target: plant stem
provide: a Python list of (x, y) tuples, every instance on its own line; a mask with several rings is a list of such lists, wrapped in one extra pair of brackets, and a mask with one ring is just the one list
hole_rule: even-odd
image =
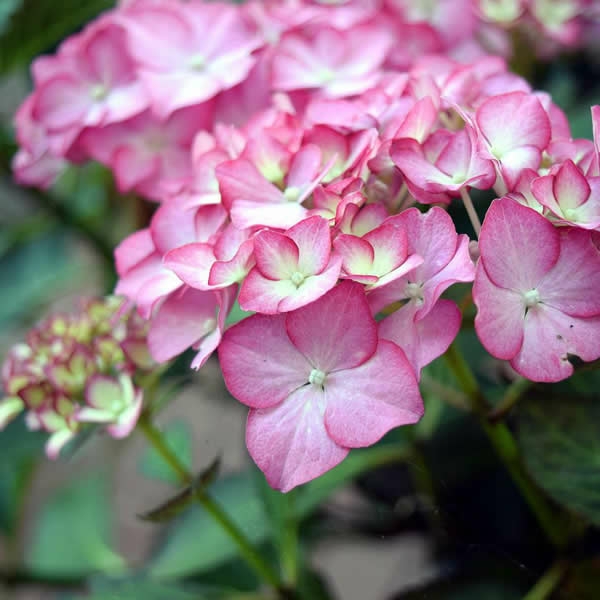
[(299, 548), (298, 541), (298, 524), (295, 515), (295, 503), (296, 495), (294, 489), (286, 494), (286, 516), (281, 546), (281, 560), (286, 584), (292, 587), (296, 587), (298, 576), (298, 552)]
[(481, 229), (481, 223), (473, 204), (473, 203), (465, 187), (460, 189), (460, 194), (464, 205), (477, 238), (478, 237)]
[(522, 463), (518, 446), (511, 432), (504, 423), (489, 423), (488, 418), (488, 404), (480, 388), (474, 375), (455, 342), (444, 355), (447, 361), (471, 402), (472, 411), (476, 414), (496, 453), (501, 460), (525, 499), (547, 537), (558, 548), (564, 547), (569, 540), (568, 534), (563, 528), (563, 522), (549, 503), (543, 493), (531, 479)]
[(504, 418), (521, 398), (524, 392), (532, 386), (533, 382), (522, 377), (521, 376), (509, 385), (500, 403), (489, 413), (488, 418), (491, 423), (494, 423)]
[(555, 590), (561, 582), (567, 570), (569, 564), (565, 561), (558, 561), (549, 568), (522, 600), (546, 600)]
[[(283, 589), (280, 580), (276, 573), (222, 508), (204, 489), (195, 494), (196, 501), (207, 511), (236, 544), (241, 555), (260, 577), (264, 581), (273, 587), (279, 592)], [(183, 485), (191, 485), (194, 477), (167, 444), (162, 434), (147, 417), (143, 416), (138, 422), (138, 426), (150, 444), (177, 475)], [(288, 597), (281, 594), (282, 598)]]

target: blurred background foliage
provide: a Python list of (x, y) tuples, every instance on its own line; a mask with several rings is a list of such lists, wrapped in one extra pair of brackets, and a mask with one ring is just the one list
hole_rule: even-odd
[[(192, 379), (185, 359), (171, 371), (168, 385), (188, 390), (161, 416), (168, 444), (184, 464), (197, 472), (222, 452), (224, 471), (210, 489), (246, 535), (277, 564), (286, 558), (286, 538), (300, 533), (298, 598), (354, 600), (497, 600), (559, 598), (571, 600), (598, 600), (600, 593), (600, 460), (600, 375), (586, 371), (559, 385), (531, 385), (506, 420), (515, 433), (529, 473), (553, 502), (564, 507), (575, 523), (578, 539), (558, 552), (549, 544), (474, 417), (459, 408), (464, 399), (444, 361), (438, 360), (424, 370), (423, 387), (427, 416), (416, 426), (392, 432), (375, 448), (356, 452), (332, 472), (302, 487), (292, 500), (271, 490), (245, 457), (242, 446), (243, 411), (225, 393), (214, 362)], [(160, 457), (137, 441), (118, 443), (91, 439), (64, 464), (49, 464), (42, 456), (43, 436), (27, 432), (19, 420), (0, 435), (0, 598), (14, 600), (128, 600), (257, 599), (273, 597), (262, 592), (256, 576), (239, 558), (236, 547), (199, 506), (182, 507), (181, 514), (157, 524), (140, 521), (135, 516), (156, 507), (178, 489)], [(10, 161), (15, 149), (11, 117), (30, 87), (28, 64), (38, 54), (52, 52), (60, 41), (113, 4), (108, 0), (0, 0), (0, 298), (0, 356), (49, 308), (67, 306), (76, 295), (110, 293), (115, 280), (111, 249), (128, 233), (146, 224), (153, 207), (138, 198), (117, 196), (109, 172), (95, 164), (70, 169), (48, 193), (17, 187), (11, 179)], [(581, 51), (544, 65), (521, 60), (534, 86), (548, 91), (569, 116), (574, 137), (591, 137), (589, 106), (600, 101), (599, 57)], [(498, 400), (506, 396), (507, 374), (484, 353), (472, 331), (465, 330), (458, 340), (487, 395)]]

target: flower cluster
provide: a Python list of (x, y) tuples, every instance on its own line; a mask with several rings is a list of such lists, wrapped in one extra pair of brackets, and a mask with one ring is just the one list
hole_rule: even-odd
[[(232, 394), (250, 408), (246, 445), (272, 486), (287, 491), (338, 464), (351, 448), (372, 445), (393, 427), (416, 422), (424, 411), (417, 384), (422, 368), (446, 351), (461, 327), (459, 306), (442, 296), (453, 283), (475, 281), (476, 331), (487, 350), (533, 381), (555, 381), (572, 373), (571, 355), (590, 361), (600, 356), (600, 336), (589, 335), (600, 322), (600, 193), (599, 132), (594, 141), (573, 139), (565, 116), (547, 94), (533, 91), (525, 80), (509, 72), (502, 57), (485, 55), (474, 34), (482, 23), (469, 0), (461, 12), (455, 2), (420, 3), (397, 1), (299, 2), (251, 2), (238, 6), (216, 3), (133, 0), (66, 42), (55, 57), (40, 59), (33, 68), (37, 87), (19, 116), (46, 131), (46, 141), (72, 161), (91, 156), (110, 166), (121, 190), (132, 189), (161, 202), (148, 227), (129, 236), (116, 248), (117, 293), (126, 296), (149, 323), (148, 346), (155, 361), (168, 361), (191, 347), (197, 351), (192, 366), (199, 369), (217, 347), (225, 381)], [(543, 2), (480, 2), (495, 20), (536, 19), (560, 37), (573, 21), (567, 9), (557, 17)], [(460, 198), (479, 233), (479, 220), (468, 193), (471, 188), (489, 191), (494, 200), (482, 227), (479, 243), (457, 232), (446, 208)], [(242, 310), (257, 313), (229, 328), (227, 320), (237, 299)], [(600, 112), (593, 110), (594, 127), (600, 132)]]
[(48, 187), (69, 163), (79, 163), (92, 159), (111, 167), (121, 191), (132, 190), (159, 202), (193, 178), (194, 134), (217, 123), (240, 125), (271, 101), (273, 94), (289, 93), (295, 107), (303, 106), (312, 95), (334, 99), (359, 94), (385, 80), (388, 74), (410, 68), (419, 56), (437, 53), (468, 63), (489, 53), (510, 57), (515, 30), (542, 54), (583, 42), (586, 30), (594, 30), (600, 20), (591, 0), (341, 0), (252, 0), (239, 7), (224, 2), (127, 0), (60, 45), (57, 55), (40, 57), (31, 66), (35, 89), (16, 115), (16, 133), (21, 148), (14, 160), (15, 175), (22, 184)]
[(42, 429), (50, 434), (46, 447), (47, 456), (56, 458), (65, 444), (90, 423), (101, 424), (112, 438), (126, 437), (135, 426), (142, 408), (142, 391), (134, 383), (134, 376), (156, 367), (147, 350), (146, 339), (147, 324), (118, 297), (86, 300), (78, 313), (53, 314), (28, 333), (26, 341), (13, 347), (3, 365), (1, 375), (2, 386), (7, 396), (0, 401), (0, 426), (4, 427), (12, 419), (25, 410), (27, 426), (33, 430)]

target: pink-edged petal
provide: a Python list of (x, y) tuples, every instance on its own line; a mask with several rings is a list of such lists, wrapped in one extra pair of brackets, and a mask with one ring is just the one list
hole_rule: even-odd
[(366, 362), (357, 368), (339, 371), (328, 375), (324, 385), (327, 402), (325, 413), (325, 425), (330, 436), (340, 445), (352, 448), (369, 446), (376, 442), (391, 429), (403, 425), (416, 423), (422, 417), (424, 409), (415, 374), (404, 353), (396, 344), (385, 340), (381, 340), (374, 355)]
[(85, 399), (87, 404), (92, 408), (106, 410), (110, 410), (115, 399), (120, 399), (122, 395), (122, 391), (121, 384), (115, 378), (104, 375), (94, 375), (88, 379), (85, 391)]
[(543, 303), (553, 307), (566, 314), (578, 317), (588, 317), (600, 315), (600, 252), (593, 242), (591, 233), (580, 229), (569, 229), (563, 231), (561, 235), (561, 242), (560, 255), (556, 263), (537, 288)]
[(256, 266), (250, 272), (245, 279), (242, 284), (239, 297), (239, 303), (242, 310), (258, 312), (273, 315), (279, 312), (279, 304), (285, 298), (293, 294), (297, 291), (296, 285), (289, 279), (275, 280), (264, 277)]
[(554, 195), (563, 208), (577, 208), (587, 200), (591, 192), (591, 190), (586, 178), (576, 165), (571, 160), (567, 160), (561, 167), (554, 178), (553, 187)]
[(532, 381), (543, 382), (555, 382), (569, 377), (573, 372), (573, 367), (568, 359), (568, 354), (574, 354), (587, 361), (594, 360), (600, 356), (600, 317), (588, 318), (579, 318), (566, 315), (551, 307), (540, 304), (529, 311), (525, 319), (525, 333), (522, 348), (518, 355), (513, 358), (511, 365), (518, 372)]
[(61, 451), (75, 436), (77, 433), (69, 429), (62, 429), (57, 431), (50, 436), (45, 446), (45, 452), (49, 459), (56, 460), (59, 456)]
[(338, 464), (348, 455), (348, 449), (340, 446), (331, 439), (326, 430), (323, 420), (325, 396), (321, 390), (312, 385), (307, 385), (295, 391), (279, 405), (269, 409), (251, 410), (248, 416), (246, 435), (246, 443), (250, 454), (273, 488), (286, 492), (299, 485), (318, 477)]
[(473, 290), (473, 299), (478, 311), (475, 321), (475, 329), (480, 340), (488, 352), (497, 358), (508, 360), (513, 358), (520, 350), (523, 342), (524, 328), (525, 306), (522, 295), (515, 291), (498, 287), (489, 278), (483, 264), (479, 263), (477, 270)]
[(199, 291), (187, 288), (183, 293), (175, 293), (165, 300), (152, 319), (148, 336), (148, 344), (151, 355), (158, 362), (164, 362), (173, 358), (183, 352), (212, 330), (215, 326), (217, 299), (214, 292), (206, 291)]
[(210, 270), (215, 261), (213, 249), (212, 245), (201, 243), (191, 243), (170, 251), (165, 257), (164, 262), (165, 267), (172, 270), (177, 276), (182, 281), (193, 288), (201, 290), (207, 290), (211, 288), (208, 282)]
[(319, 274), (326, 268), (329, 262), (331, 251), (331, 236), (329, 222), (325, 219), (318, 216), (314, 216), (302, 221), (287, 231), (285, 234), (295, 242), (299, 250), (298, 261), (298, 267), (299, 271), (305, 274)]
[(136, 298), (137, 308), (140, 315), (148, 320), (157, 302), (166, 296), (181, 288), (183, 284), (179, 278), (173, 273), (163, 268), (158, 274), (147, 281), (141, 286), (137, 293)]
[(487, 274), (496, 285), (525, 292), (537, 287), (544, 276), (557, 262), (560, 251), (560, 235), (551, 223), (537, 212), (508, 198), (502, 198), (493, 202), (486, 215), (480, 235), (479, 246)]
[(377, 344), (377, 328), (361, 285), (355, 282), (343, 281), (329, 292), (314, 302), (288, 314), (286, 318), (286, 328), (292, 343), (310, 362), (314, 367), (326, 372), (354, 368), (366, 361), (375, 351)]
[(226, 386), (235, 398), (244, 404), (254, 408), (267, 408), (280, 403), (295, 390), (307, 383), (312, 368), (309, 362), (291, 342), (286, 331), (284, 315), (253, 315), (235, 325), (225, 333), (219, 347), (219, 358)]
[(253, 240), (245, 240), (241, 245), (236, 253), (231, 260), (225, 261), (217, 261), (212, 265), (209, 275), (208, 282), (211, 287), (225, 287), (242, 281), (254, 264), (254, 244)]
[(122, 276), (128, 271), (134, 267), (141, 261), (151, 255), (155, 249), (151, 233), (149, 229), (143, 229), (130, 235), (121, 242), (115, 249), (115, 257), (117, 272)]
[(366, 275), (370, 274), (375, 256), (374, 250), (371, 244), (365, 239), (349, 234), (341, 234), (334, 241), (334, 245), (335, 251), (343, 258), (343, 268), (345, 273), (352, 275)]
[(262, 231), (255, 236), (254, 241), (254, 252), (256, 263), (256, 267), (264, 277), (274, 280), (289, 279), (293, 272), (298, 270), (299, 249), (296, 243), (291, 239), (285, 235), (274, 231)]
[(415, 314), (417, 307), (413, 304), (408, 304), (384, 319), (379, 324), (379, 334), (381, 338), (389, 340), (393, 342), (403, 349), (417, 376), (419, 376), (422, 368), (440, 356), (444, 354), (459, 332), (461, 321), (461, 315), (460, 311), (454, 302), (442, 299), (437, 302), (426, 316), (420, 320), (415, 320)]

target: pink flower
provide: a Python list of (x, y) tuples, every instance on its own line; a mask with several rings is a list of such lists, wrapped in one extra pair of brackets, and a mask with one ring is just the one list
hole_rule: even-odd
[(394, 427), (417, 422), (423, 414), (423, 406), (414, 374), (403, 352), (394, 343), (378, 340), (376, 324), (372, 317), (361, 285), (353, 282), (343, 282), (317, 301), (286, 315), (255, 315), (239, 323), (226, 332), (219, 350), (219, 357), (227, 387), (238, 400), (251, 408), (247, 423), (246, 440), (249, 452), (272, 486), (285, 492), (326, 472), (344, 459), (350, 448), (369, 446)]
[(572, 160), (567, 160), (555, 173), (535, 179), (531, 184), (531, 192), (538, 202), (550, 210), (559, 224), (576, 226), (586, 229), (596, 229), (600, 227), (600, 177), (585, 177)]
[(302, 221), (283, 234), (272, 231), (260, 231), (254, 239), (254, 249), (256, 265), (250, 272), (241, 287), (239, 299), (240, 307), (246, 311), (253, 311), (270, 314), (295, 310), (318, 299), (331, 289), (336, 284), (340, 274), (341, 257), (331, 255), (331, 237), (329, 223), (321, 217), (315, 216)]
[(522, 169), (527, 168), (537, 169), (541, 162), (541, 154), (550, 141), (551, 135), (550, 121), (538, 98), (524, 92), (512, 92), (493, 96), (481, 104), (477, 110), (476, 117), (477, 127), (481, 135), (480, 139), (483, 156), (492, 160), (497, 164), (508, 190), (512, 188)]
[(495, 357), (510, 361), (511, 366), (525, 377), (535, 381), (552, 382), (569, 377), (573, 371), (568, 355), (576, 355), (586, 362), (600, 357), (600, 253), (591, 232), (572, 228), (557, 229), (540, 214), (507, 198), (494, 201), (486, 215), (480, 238), (481, 256), (477, 267), (473, 296), (478, 312), (475, 322), (476, 331), (485, 348)]
[(86, 127), (104, 125), (124, 120), (145, 110), (149, 104), (149, 99), (137, 77), (135, 66), (127, 48), (125, 30), (107, 18), (95, 22), (81, 34), (65, 42), (67, 48), (54, 57), (45, 59), (45, 77), (34, 92), (33, 116), (50, 131), (60, 131), (70, 128), (82, 129)]
[(164, 3), (156, 6), (142, 5), (134, 6), (127, 14), (124, 20), (131, 37), (130, 49), (138, 63), (140, 75), (152, 98), (154, 108), (159, 115), (166, 117), (179, 108), (199, 104), (215, 96), (218, 92), (232, 87), (246, 77), (256, 60), (252, 53), (264, 43), (236, 7), (227, 3), (194, 1), (187, 3)]
[(374, 312), (378, 312), (387, 306), (401, 300), (407, 300), (416, 307), (415, 316), (417, 320), (423, 318), (434, 306), (443, 292), (453, 283), (473, 281), (474, 267), (469, 255), (468, 246), (469, 240), (466, 235), (457, 235), (453, 221), (446, 211), (434, 207), (425, 213), (421, 213), (414, 207), (394, 217), (393, 221), (406, 231), (408, 243), (408, 253), (422, 257), (423, 263), (389, 284), (373, 290), (368, 296), (370, 304)]
[(321, 28), (311, 34), (307, 28), (302, 33), (290, 33), (284, 36), (275, 51), (273, 62), (273, 84), (275, 89), (286, 91), (309, 89), (318, 89), (325, 97), (338, 98), (359, 94), (376, 85), (381, 78), (381, 67), (392, 44), (392, 38), (386, 29), (373, 25), (364, 25), (342, 32), (327, 28)]

